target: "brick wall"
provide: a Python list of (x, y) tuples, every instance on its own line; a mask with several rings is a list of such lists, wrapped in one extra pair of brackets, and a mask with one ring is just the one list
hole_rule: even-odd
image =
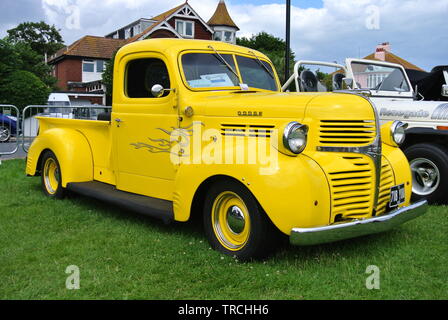
[(82, 58), (75, 58), (67, 57), (62, 60), (58, 61), (55, 65), (55, 76), (58, 80), (57, 84), (61, 90), (67, 90), (67, 81), (78, 82), (82, 81)]

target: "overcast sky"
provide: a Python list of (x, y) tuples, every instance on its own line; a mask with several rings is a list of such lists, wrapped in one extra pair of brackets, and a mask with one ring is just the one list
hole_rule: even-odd
[[(311, 60), (342, 61), (348, 57), (363, 57), (373, 52), (375, 47), (379, 43), (387, 41), (392, 44), (392, 52), (424, 69), (429, 70), (435, 65), (448, 64), (448, 0), (292, 0), (292, 32), (291, 44), (297, 58)], [(184, 0), (0, 0), (0, 37), (4, 37), (7, 30), (24, 21), (38, 21), (42, 20), (59, 28), (66, 44), (70, 44), (86, 34), (102, 36), (139, 18), (149, 18), (180, 4)], [(226, 4), (233, 19), (240, 29), (238, 36), (247, 36), (265, 31), (283, 39), (285, 32), (285, 1), (273, 0), (226, 0)], [(217, 6), (218, 0), (189, 0), (190, 4), (205, 21), (209, 19)]]

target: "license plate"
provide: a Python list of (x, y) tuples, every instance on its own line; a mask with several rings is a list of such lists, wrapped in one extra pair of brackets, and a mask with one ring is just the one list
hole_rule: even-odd
[(401, 204), (405, 202), (405, 185), (403, 184), (395, 186), (394, 185), (391, 189), (390, 194), (390, 200), (389, 207), (394, 208), (392, 207), (396, 207)]

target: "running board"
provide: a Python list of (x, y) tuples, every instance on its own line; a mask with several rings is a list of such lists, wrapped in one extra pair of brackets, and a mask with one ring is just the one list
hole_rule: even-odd
[(69, 183), (67, 185), (67, 189), (76, 193), (110, 203), (139, 213), (145, 215), (156, 218), (161, 219), (166, 223), (168, 223), (174, 220), (174, 214), (172, 201), (158, 199), (122, 191), (118, 190), (112, 185), (103, 183), (96, 181), (89, 181), (91, 182)]

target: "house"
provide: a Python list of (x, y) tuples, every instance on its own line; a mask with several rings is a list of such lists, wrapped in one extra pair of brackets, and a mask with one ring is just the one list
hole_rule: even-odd
[(208, 24), (213, 30), (213, 40), (222, 41), (231, 43), (236, 44), (236, 32), (240, 30), (231, 18), (226, 6), (224, 0), (220, 0), (220, 1), (215, 12), (208, 22)]
[(71, 101), (72, 105), (83, 104), (98, 104), (102, 105), (106, 103), (102, 81), (102, 75), (108, 62), (112, 57), (115, 51), (125, 44), (125, 40), (91, 36), (85, 36), (71, 45), (61, 49), (54, 55), (50, 57), (48, 63), (53, 66), (53, 74), (58, 80), (57, 84), (61, 89), (63, 93), (67, 93)]
[(239, 29), (230, 16), (224, 1), (220, 0), (216, 10), (208, 22), (202, 19), (187, 1), (169, 10), (151, 18), (141, 18), (109, 33), (105, 37), (91, 36), (85, 36), (69, 46), (62, 49), (49, 59), (48, 63), (53, 66), (54, 75), (58, 80), (58, 86), (69, 95), (72, 104), (106, 104), (105, 87), (102, 83), (102, 76), (105, 66), (119, 48), (126, 44), (136, 41), (153, 38), (181, 38), (224, 41), (231, 43), (236, 43), (236, 33)]

